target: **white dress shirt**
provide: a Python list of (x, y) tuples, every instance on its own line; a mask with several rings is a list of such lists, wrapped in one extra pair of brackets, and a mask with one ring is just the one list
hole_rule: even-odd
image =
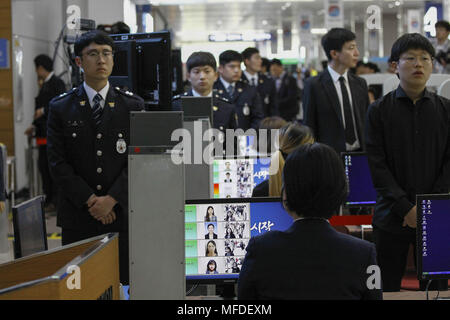
[(103, 106), (104, 108), (106, 98), (109, 88), (109, 81), (105, 86), (105, 87), (98, 92), (96, 91), (84, 82), (83, 81), (83, 86), (87, 95), (91, 108), (93, 108), (93, 100), (97, 93), (99, 93), (102, 97), (103, 99), (100, 101), (100, 105), (103, 110)]

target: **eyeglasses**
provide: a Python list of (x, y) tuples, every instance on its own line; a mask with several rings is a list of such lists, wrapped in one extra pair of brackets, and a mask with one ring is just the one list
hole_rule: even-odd
[(411, 65), (416, 64), (420, 59), (420, 62), (424, 64), (428, 64), (432, 62), (433, 60), (431, 57), (427, 56), (420, 56), (418, 57), (414, 56), (410, 56), (408, 55), (399, 59), (403, 61), (406, 63)]
[(105, 59), (109, 59), (109, 58), (113, 57), (114, 53), (113, 51), (108, 50), (104, 50), (101, 52), (100, 52), (96, 50), (92, 50), (84, 54), (85, 55), (92, 59), (98, 59), (101, 54)]

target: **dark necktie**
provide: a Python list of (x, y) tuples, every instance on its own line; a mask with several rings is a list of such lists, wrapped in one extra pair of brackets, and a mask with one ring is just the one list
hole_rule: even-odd
[(100, 94), (96, 94), (96, 95), (93, 100), (93, 119), (97, 129), (101, 121), (102, 109), (100, 104), (101, 100), (103, 100), (102, 96)]
[(256, 86), (256, 81), (254, 77), (252, 77), (251, 80), (251, 84), (252, 86)]
[(345, 122), (345, 138), (347, 143), (351, 145), (353, 145), (356, 140), (356, 138), (354, 130), (354, 126), (351, 108), (347, 88), (345, 84), (345, 78), (341, 76), (339, 79), (342, 95), (344, 112)]
[(227, 89), (227, 91), (231, 99), (232, 98), (233, 100), (234, 91), (234, 87), (233, 85), (229, 85)]

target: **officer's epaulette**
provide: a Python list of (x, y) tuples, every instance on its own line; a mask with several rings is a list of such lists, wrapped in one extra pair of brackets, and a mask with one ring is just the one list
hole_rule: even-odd
[(53, 98), (52, 101), (53, 102), (55, 102), (61, 99), (74, 93), (76, 89), (77, 88), (72, 88), (72, 89), (64, 93), (63, 93), (58, 96)]
[(115, 92), (119, 93), (127, 97), (136, 99), (138, 100), (142, 100), (142, 98), (137, 95), (136, 95), (132, 92), (124, 90), (118, 87), (114, 87)]
[(223, 97), (216, 93), (214, 95), (215, 98), (224, 102), (231, 103), (227, 98)]
[(188, 92), (185, 92), (185, 93), (173, 96), (172, 99), (172, 101), (180, 99), (182, 96), (188, 96)]

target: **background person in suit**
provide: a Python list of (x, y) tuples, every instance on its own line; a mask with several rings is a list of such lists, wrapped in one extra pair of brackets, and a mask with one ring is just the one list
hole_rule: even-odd
[[(381, 289), (369, 289), (367, 285), (368, 276), (367, 267), (377, 264), (375, 247), (372, 243), (338, 232), (332, 227), (327, 219), (337, 213), (348, 192), (342, 161), (336, 152), (324, 144), (316, 143), (302, 145), (288, 156), (283, 172), (284, 182), (283, 205), (294, 221), (291, 227), (285, 231), (272, 231), (250, 239), (238, 283), (238, 299), (382, 299)], [(279, 270), (294, 270), (288, 276)]]
[(255, 87), (256, 87), (262, 101), (264, 117), (274, 116), (278, 115), (277, 98), (275, 83), (272, 79), (261, 72), (262, 60), (258, 49), (250, 47), (241, 52), (246, 69), (242, 73), (241, 81)]
[(48, 123), (48, 152), (50, 171), (61, 192), (58, 192), (57, 225), (62, 228), (62, 244), (65, 245), (109, 232), (119, 232), (119, 254), (120, 280), (122, 284), (128, 284), (128, 156), (127, 147), (130, 141), (130, 111), (140, 111), (144, 109), (144, 102), (140, 97), (110, 87), (108, 78), (112, 71), (114, 42), (104, 31), (95, 30), (83, 34), (75, 43), (76, 63), (84, 69), (84, 81), (82, 85), (51, 101)]
[(218, 80), (214, 83), (214, 88), (218, 90), (218, 94), (227, 99), (234, 104), (238, 119), (238, 128), (245, 130), (252, 128), (257, 129), (260, 122), (263, 118), (262, 104), (261, 99), (256, 88), (240, 81), (242, 72), (240, 67), (242, 60), (242, 54), (232, 50), (223, 51), (219, 56), (219, 66), (218, 70), (220, 75)]
[(316, 141), (324, 143), (332, 147), (339, 153), (347, 151), (355, 151), (364, 149), (364, 124), (365, 114), (369, 104), (368, 89), (365, 80), (348, 72), (349, 68), (354, 68), (358, 62), (359, 52), (356, 45), (355, 34), (348, 30), (340, 28), (332, 28), (322, 39), (322, 45), (329, 62), (327, 68), (316, 77), (309, 78), (305, 84), (303, 96), (304, 122), (313, 130)]
[(287, 121), (291, 121), (295, 120), (297, 115), (299, 112), (299, 101), (297, 100), (298, 94), (299, 89), (297, 85), (297, 80), (286, 72), (283, 67), (281, 61), (277, 59), (273, 59), (271, 62), (270, 71), (271, 75), (275, 82), (277, 94), (278, 111), (280, 116)]
[(36, 137), (36, 143), (38, 146), (38, 167), (41, 175), (43, 191), (45, 195), (45, 201), (46, 211), (55, 211), (54, 197), (56, 197), (56, 190), (49, 171), (47, 155), (47, 146), (46, 142), (47, 132), (47, 118), (49, 111), (49, 103), (54, 97), (58, 96), (66, 91), (65, 83), (53, 73), (53, 62), (51, 58), (44, 53), (35, 57), (34, 62), (37, 76), (40, 87), (38, 95), (35, 99), (35, 108), (34, 119), (31, 126), (25, 131), (25, 135)]

